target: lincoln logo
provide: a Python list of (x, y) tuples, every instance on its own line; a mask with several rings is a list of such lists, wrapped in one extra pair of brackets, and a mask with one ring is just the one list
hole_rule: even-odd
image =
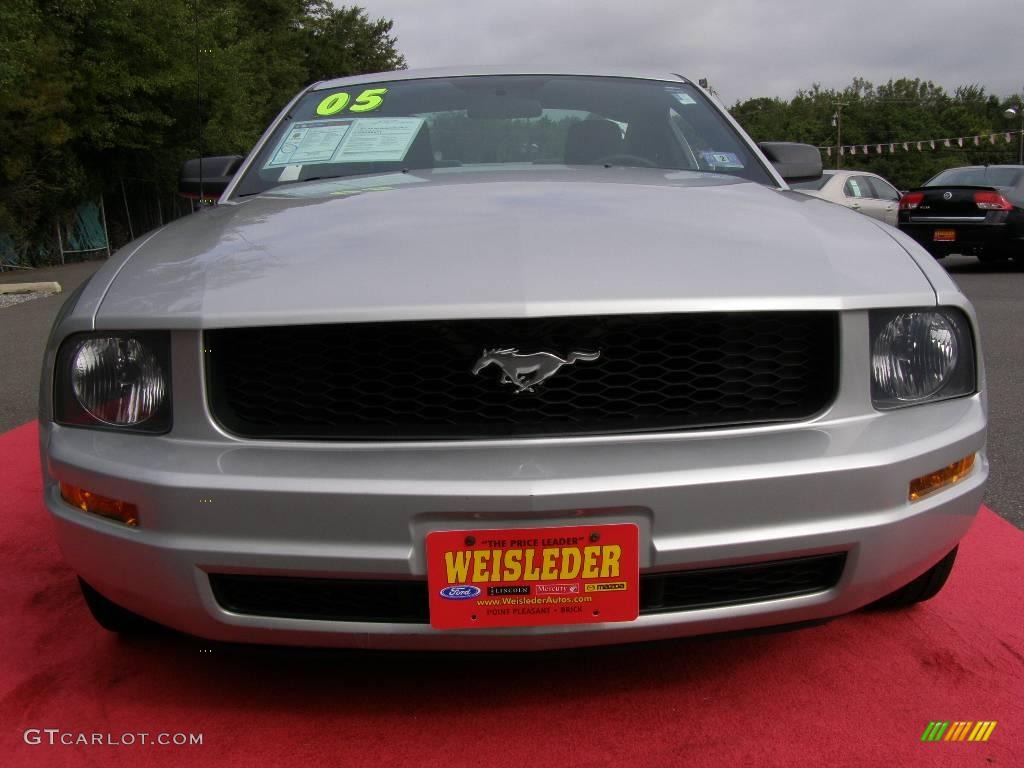
[(562, 366), (574, 364), (578, 361), (594, 361), (600, 357), (601, 352), (570, 352), (564, 359), (551, 353), (541, 352), (522, 354), (515, 348), (485, 349), (471, 371), (475, 375), (489, 365), (496, 364), (502, 371), (500, 383), (514, 385), (516, 393), (534, 392), (534, 388), (554, 375)]

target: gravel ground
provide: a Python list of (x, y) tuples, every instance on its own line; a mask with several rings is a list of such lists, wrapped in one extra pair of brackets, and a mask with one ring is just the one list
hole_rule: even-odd
[(12, 294), (0, 294), (0, 309), (18, 304), (24, 303), (36, 299), (45, 298), (56, 294), (51, 291), (49, 292), (36, 292)]

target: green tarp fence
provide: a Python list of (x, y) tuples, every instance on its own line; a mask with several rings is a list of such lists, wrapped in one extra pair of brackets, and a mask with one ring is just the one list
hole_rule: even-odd
[(65, 240), (64, 252), (77, 252), (106, 250), (108, 246), (101, 207), (94, 202), (87, 202), (80, 205), (76, 211), (70, 226), (62, 230)]
[(70, 215), (59, 220), (53, 231), (53, 235), (47, 242), (18, 244), (8, 234), (0, 233), (0, 269), (24, 268), (46, 264), (61, 263), (70, 255), (75, 261), (80, 254), (108, 251), (109, 246), (104, 224), (102, 205), (91, 201), (80, 204)]

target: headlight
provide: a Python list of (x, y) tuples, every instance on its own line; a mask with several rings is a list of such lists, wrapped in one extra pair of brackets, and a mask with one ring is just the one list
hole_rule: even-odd
[(152, 333), (79, 334), (65, 341), (58, 355), (55, 391), (56, 420), (65, 425), (102, 427), (131, 431), (166, 432), (170, 426), (169, 365), (169, 346), (166, 334)]
[(972, 394), (976, 389), (973, 342), (969, 325), (962, 312), (951, 308), (872, 311), (871, 318), (872, 401), (876, 408), (888, 409)]

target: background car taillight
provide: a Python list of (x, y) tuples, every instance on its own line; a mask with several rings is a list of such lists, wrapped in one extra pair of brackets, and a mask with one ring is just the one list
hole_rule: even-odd
[(924, 193), (920, 192), (912, 192), (903, 195), (900, 200), (899, 207), (900, 210), (913, 210), (919, 207), (924, 198)]
[(978, 208), (984, 210), (1002, 210), (1007, 211), (1012, 210), (1013, 207), (1009, 200), (999, 193), (994, 191), (980, 191), (974, 193), (974, 201)]

